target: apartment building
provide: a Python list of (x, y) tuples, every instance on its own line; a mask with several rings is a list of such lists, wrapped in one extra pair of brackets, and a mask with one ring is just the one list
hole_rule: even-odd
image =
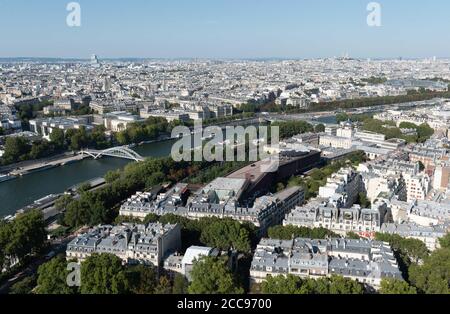
[(302, 204), (305, 198), (304, 190), (298, 187), (290, 188), (273, 195), (265, 195), (255, 199), (254, 203), (244, 206), (240, 205), (240, 197), (250, 182), (244, 179), (217, 178), (209, 184), (192, 196), (186, 202), (186, 185), (179, 184), (169, 191), (158, 195), (140, 192), (130, 198), (121, 206), (120, 215), (126, 216), (137, 217), (143, 219), (150, 213), (154, 213), (160, 215), (171, 213), (192, 219), (199, 219), (205, 217), (230, 218), (242, 222), (249, 222), (260, 228), (262, 233), (269, 227), (277, 224), (281, 224), (286, 213), (296, 206)]
[(331, 200), (335, 200), (339, 202), (335, 207), (348, 207), (352, 206), (357, 199), (358, 195), (362, 190), (362, 184), (361, 175), (356, 172), (350, 168), (340, 170), (334, 174), (327, 180), (327, 184), (319, 189), (319, 197)]
[(431, 181), (430, 177), (426, 174), (419, 174), (415, 175), (405, 174), (404, 177), (407, 193), (407, 202), (413, 202), (416, 200), (425, 200), (427, 196), (431, 189)]
[(48, 140), (50, 139), (50, 134), (56, 129), (61, 129), (64, 133), (71, 129), (79, 129), (84, 128), (88, 132), (92, 131), (95, 127), (91, 124), (94, 118), (91, 116), (80, 116), (78, 117), (64, 117), (44, 118), (29, 120), (30, 130), (31, 131), (40, 135), (44, 138)]
[(353, 146), (353, 142), (351, 138), (337, 136), (331, 135), (321, 135), (320, 138), (319, 145), (325, 147), (329, 147), (341, 149), (349, 149)]
[(96, 227), (88, 232), (77, 237), (67, 245), (66, 254), (67, 260), (75, 259), (81, 262), (94, 253), (104, 253), (113, 254), (119, 257), (125, 263), (133, 264), (140, 263), (150, 265), (159, 266), (165, 257), (181, 249), (181, 230), (179, 225), (163, 225), (159, 223), (151, 223), (146, 225), (124, 224), (116, 226), (105, 225)]
[(355, 280), (363, 284), (376, 289), (380, 287), (381, 280), (385, 278), (403, 279), (395, 258), (391, 249), (386, 243), (367, 240), (333, 239), (308, 239), (298, 238), (290, 240), (262, 239), (258, 245), (254, 254), (250, 270), (251, 281), (255, 283), (261, 283), (269, 276), (285, 276), (289, 274), (301, 277), (316, 279), (338, 275)]
[(373, 238), (376, 232), (379, 232), (384, 220), (384, 218), (388, 210), (386, 204), (382, 203), (376, 203), (370, 208), (362, 208), (358, 205), (354, 205), (350, 208), (338, 208), (324, 203), (319, 200), (315, 200), (304, 206), (298, 206), (286, 215), (283, 225), (291, 225), (299, 227), (318, 228), (326, 228), (344, 236), (350, 232), (356, 233), (365, 238)]
[(426, 226), (420, 225), (413, 223), (387, 223), (382, 226), (380, 232), (388, 234), (395, 234), (405, 238), (412, 239), (416, 239), (424, 242), (428, 249), (428, 250), (433, 251), (440, 248), (440, 244), (439, 239), (445, 236), (449, 231), (449, 227), (439, 226)]

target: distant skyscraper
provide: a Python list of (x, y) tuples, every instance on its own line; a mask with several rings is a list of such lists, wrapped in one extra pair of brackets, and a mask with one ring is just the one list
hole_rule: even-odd
[(112, 85), (111, 83), (111, 79), (108, 77), (107, 77), (104, 79), (103, 90), (107, 92), (110, 91)]
[(93, 54), (91, 57), (91, 65), (95, 67), (99, 67), (100, 65), (100, 63), (98, 59), (97, 55)]

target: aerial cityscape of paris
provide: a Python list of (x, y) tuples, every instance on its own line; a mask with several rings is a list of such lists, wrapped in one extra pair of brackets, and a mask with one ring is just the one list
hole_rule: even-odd
[(139, 295), (167, 297), (166, 309), (184, 311), (244, 310), (271, 311), (281, 307), (280, 294), (290, 307), (305, 301), (306, 295), (412, 295), (416, 297), (450, 294), (450, 36), (449, 1), (287, 0), (132, 0), (128, 1), (2, 0), (0, 4), (0, 249), (0, 305), (14, 295), (53, 296), (50, 302), (68, 295), (79, 298), (85, 295)]

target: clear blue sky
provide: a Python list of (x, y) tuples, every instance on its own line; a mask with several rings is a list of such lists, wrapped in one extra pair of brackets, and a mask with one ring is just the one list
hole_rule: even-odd
[(180, 57), (243, 58), (265, 58), (270, 57), (307, 58), (341, 56), (345, 51), (354, 57), (386, 58), (397, 57), (450, 57), (450, 0), (378, 0), (382, 7), (382, 27), (370, 28), (366, 22), (368, 0), (119, 0), (79, 0), (82, 11), (82, 27), (72, 29), (66, 25), (66, 6), (69, 0), (0, 0), (0, 57), (75, 57), (88, 58), (93, 52), (102, 57), (135, 57), (176, 58)]

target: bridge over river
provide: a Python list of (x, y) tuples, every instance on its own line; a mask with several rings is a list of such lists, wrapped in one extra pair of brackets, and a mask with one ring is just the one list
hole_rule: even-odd
[(81, 152), (78, 153), (82, 155), (87, 155), (93, 157), (94, 159), (98, 159), (103, 157), (104, 156), (132, 160), (137, 162), (144, 161), (145, 158), (141, 156), (136, 152), (127, 146), (122, 146), (120, 147), (115, 147), (104, 150), (91, 150), (93, 149), (79, 151)]

